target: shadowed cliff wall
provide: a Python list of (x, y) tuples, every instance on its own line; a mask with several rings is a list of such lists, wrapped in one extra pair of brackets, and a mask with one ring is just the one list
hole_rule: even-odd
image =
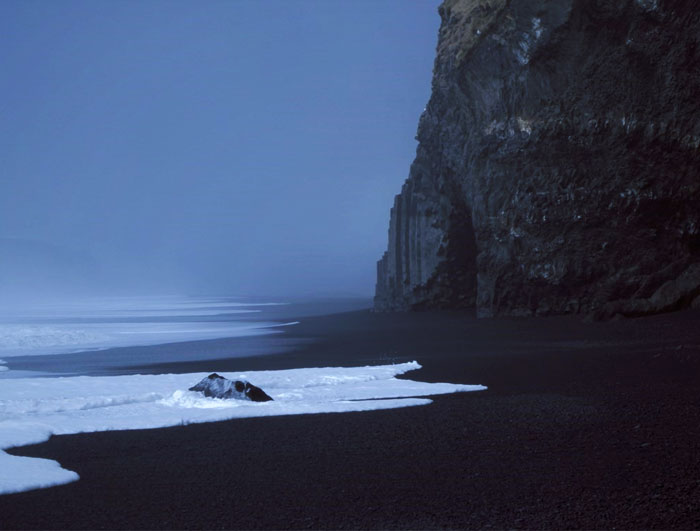
[(617, 314), (634, 316), (700, 305), (700, 97), (700, 15), (694, 2), (653, 0), (446, 0), (439, 9), (442, 20), (433, 77), (431, 98), (419, 121), (417, 154), (407, 179), (391, 210), (388, 250), (379, 262), (375, 306), (379, 310), (475, 307), (480, 316), (592, 313), (605, 318)]

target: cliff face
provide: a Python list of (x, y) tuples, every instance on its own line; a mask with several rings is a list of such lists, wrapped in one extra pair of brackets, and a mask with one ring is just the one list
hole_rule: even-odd
[(442, 18), (430, 100), (419, 122), (417, 156), (391, 212), (388, 251), (379, 262), (375, 305), (378, 311), (427, 307), (476, 307), (479, 316), (578, 313), (640, 315), (700, 304), (700, 15), (693, 1), (633, 0), (446, 0), (439, 9)]

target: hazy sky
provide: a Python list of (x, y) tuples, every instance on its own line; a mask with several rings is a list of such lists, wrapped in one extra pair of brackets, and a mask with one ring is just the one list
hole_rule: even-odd
[(389, 209), (406, 176), (415, 153), (417, 120), (429, 97), (431, 74), (439, 20), (436, 0), (136, 1), (59, 1), (3, 0), (0, 4), (0, 257), (5, 264), (0, 283), (20, 285), (27, 269), (35, 270), (30, 285), (51, 269), (74, 268), (70, 275), (55, 274), (54, 282), (70, 284), (70, 277), (83, 277), (96, 285), (146, 291), (234, 294), (372, 294), (376, 261), (386, 247)]

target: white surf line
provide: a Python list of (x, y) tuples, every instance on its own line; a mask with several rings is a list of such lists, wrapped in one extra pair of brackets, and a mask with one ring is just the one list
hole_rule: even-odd
[(63, 354), (129, 346), (143, 346), (193, 341), (199, 341), (281, 333), (276, 327), (292, 325), (292, 323), (279, 324), (272, 321), (256, 321), (252, 322), (236, 321), (215, 322), (203, 321), (202, 322), (124, 323), (108, 323), (94, 324), (88, 323), (37, 325), (9, 325), (0, 323), (0, 356), (6, 359), (17, 356), (46, 355)]
[(294, 326), (295, 325), (300, 324), (300, 321), (293, 321), (289, 322), (274, 324), (267, 326), (267, 328), (280, 327)]
[(483, 390), (485, 386), (418, 382), (394, 377), (421, 367), (416, 361), (402, 364), (347, 368), (343, 367), (314, 368), (220, 374), (231, 379), (245, 379), (261, 388), (275, 400), (261, 403), (237, 400), (212, 399), (186, 390), (208, 374), (204, 373), (95, 377), (21, 378), (3, 381), (0, 387), (0, 495), (64, 484), (80, 479), (76, 473), (62, 468), (56, 461), (10, 455), (1, 450), (45, 441), (52, 435), (115, 430), (159, 428), (184, 424), (266, 416), (363, 411), (425, 405), (432, 402), (424, 396)]

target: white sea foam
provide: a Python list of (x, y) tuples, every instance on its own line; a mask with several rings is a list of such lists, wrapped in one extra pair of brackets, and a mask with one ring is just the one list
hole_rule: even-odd
[(274, 328), (281, 325), (265, 322), (246, 323), (225, 321), (221, 322), (157, 322), (101, 323), (97, 324), (85, 323), (74, 324), (26, 325), (0, 324), (0, 354), (7, 358), (17, 356), (55, 354), (127, 346), (138, 346), (255, 335), (275, 333)]
[(6, 324), (0, 326), (0, 349), (7, 355), (13, 352), (32, 351), (40, 351), (45, 348), (71, 346), (89, 346), (99, 344), (109, 338), (108, 334), (67, 326), (18, 325)]
[(262, 308), (285, 305), (282, 303), (244, 303), (228, 300), (199, 298), (152, 297), (92, 299), (19, 307), (0, 308), (0, 355), (6, 358), (18, 356), (57, 354), (129, 346), (140, 346), (275, 333), (274, 327), (282, 326), (262, 319), (256, 322), (240, 321), (240, 314), (261, 315)]
[(171, 296), (153, 297), (116, 297), (94, 298), (31, 304), (15, 304), (6, 307), (0, 306), (0, 318), (53, 318), (57, 316), (64, 316), (94, 318), (155, 317), (182, 316), (199, 316), (259, 312), (262, 308), (287, 305), (287, 303), (274, 302), (266, 303), (247, 303), (217, 298), (187, 298)]
[[(423, 405), (432, 402), (424, 396), (449, 393), (482, 390), (484, 386), (417, 382), (394, 377), (421, 367), (417, 362), (396, 365), (344, 368), (316, 368), (238, 373), (222, 373), (226, 378), (247, 380), (263, 389), (275, 401), (261, 403), (208, 398), (187, 389), (205, 377), (206, 373), (100, 377), (32, 378), (4, 380), (0, 386), (0, 449), (44, 441), (52, 434), (65, 434), (111, 430), (154, 428), (183, 424), (262, 416), (361, 411)], [(13, 456), (0, 451), (0, 494), (64, 484), (78, 479), (77, 473), (63, 469), (55, 461)]]

